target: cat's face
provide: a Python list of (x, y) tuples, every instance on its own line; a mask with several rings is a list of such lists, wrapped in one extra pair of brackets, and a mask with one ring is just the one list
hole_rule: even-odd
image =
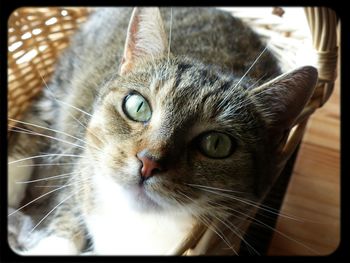
[[(220, 204), (229, 201), (231, 207), (242, 207), (248, 202), (242, 202), (240, 197), (255, 201), (266, 190), (270, 182), (279, 144), (284, 138), (312, 94), (317, 78), (317, 71), (311, 67), (303, 67), (282, 75), (264, 84), (257, 87), (255, 81), (243, 76), (234, 76), (234, 72), (224, 73), (213, 66), (205, 65), (190, 58), (169, 56), (167, 40), (159, 10), (154, 8), (134, 9), (129, 27), (119, 74), (106, 82), (100, 89), (91, 121), (86, 132), (88, 154), (94, 167), (93, 176), (105, 176), (109, 178), (129, 195), (132, 204), (139, 209), (177, 211), (186, 210), (196, 215), (213, 212), (220, 209)], [(224, 192), (230, 190), (230, 196)]]
[[(214, 201), (219, 198), (194, 186), (212, 187), (243, 192), (246, 197), (254, 193), (254, 162), (255, 148), (259, 141), (262, 131), (253, 128), (262, 125), (249, 100), (242, 83), (235, 87), (239, 80), (193, 61), (174, 59), (169, 62), (165, 59), (158, 62), (155, 68), (151, 63), (138, 68), (132, 73), (108, 82), (102, 93), (87, 131), (87, 139), (90, 145), (97, 146), (89, 148), (93, 156), (92, 161), (104, 175), (112, 177), (117, 184), (128, 189), (138, 198), (141, 190), (157, 207), (164, 208), (178, 207), (184, 204), (197, 209), (206, 209), (208, 199)], [(141, 157), (145, 155), (149, 162), (159, 164), (156, 168), (150, 171), (146, 179), (142, 177), (142, 167), (152, 165), (145, 162)]]

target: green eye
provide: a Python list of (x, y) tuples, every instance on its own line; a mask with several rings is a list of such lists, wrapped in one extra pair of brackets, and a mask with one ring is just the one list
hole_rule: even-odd
[(138, 94), (133, 93), (135, 94), (130, 94), (124, 99), (123, 110), (126, 115), (131, 119), (135, 121), (142, 122), (146, 122), (150, 119), (152, 114), (151, 109), (148, 103), (145, 98)]
[(206, 133), (200, 137), (199, 142), (199, 148), (202, 153), (207, 156), (211, 158), (223, 158), (227, 157), (232, 153), (233, 149), (233, 143), (231, 137), (223, 133), (217, 132), (208, 132), (210, 133)]

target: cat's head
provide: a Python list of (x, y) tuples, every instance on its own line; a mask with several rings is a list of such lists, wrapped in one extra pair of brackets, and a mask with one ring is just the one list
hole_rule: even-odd
[(134, 9), (129, 28), (119, 75), (108, 81), (101, 91), (91, 120), (87, 130), (87, 137), (90, 147), (91, 158), (101, 175), (110, 177), (119, 185), (131, 193), (134, 203), (140, 207), (170, 210), (186, 210), (198, 213), (213, 211), (223, 199), (228, 200), (238, 207), (242, 202), (226, 197), (230, 194), (255, 200), (270, 182), (269, 174), (273, 172), (274, 158), (279, 141), (291, 127), (311, 95), (317, 78), (317, 71), (311, 67), (303, 67), (290, 72), (257, 87), (250, 87), (254, 81), (227, 72), (223, 72), (216, 66), (206, 65), (189, 57), (176, 57), (168, 53), (168, 43), (158, 8)]

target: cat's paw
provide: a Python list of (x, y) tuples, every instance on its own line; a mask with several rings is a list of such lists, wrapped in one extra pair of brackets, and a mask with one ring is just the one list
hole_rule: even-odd
[(8, 207), (18, 208), (25, 195), (26, 189), (27, 184), (21, 182), (28, 181), (31, 177), (33, 169), (34, 168), (29, 165), (33, 165), (33, 161), (29, 159), (30, 160), (26, 160), (19, 162), (14, 161), (22, 159), (26, 157), (19, 155), (14, 156), (9, 156), (8, 161)]
[(31, 249), (24, 251), (23, 251), (19, 254), (24, 255), (39, 255), (37, 256), (44, 255), (76, 255), (80, 254), (76, 246), (72, 241), (65, 238), (60, 237), (56, 236), (50, 236), (43, 239)]
[(80, 254), (80, 255), (85, 256), (97, 255), (96, 254), (92, 249), (91, 251), (87, 251)]

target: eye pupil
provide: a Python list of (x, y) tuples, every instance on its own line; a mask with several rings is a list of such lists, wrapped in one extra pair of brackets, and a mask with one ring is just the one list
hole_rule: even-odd
[(143, 105), (145, 103), (142, 101), (139, 106), (137, 110), (138, 113), (139, 111)]
[(219, 144), (220, 140), (219, 136), (216, 140), (214, 148), (216, 151)]

